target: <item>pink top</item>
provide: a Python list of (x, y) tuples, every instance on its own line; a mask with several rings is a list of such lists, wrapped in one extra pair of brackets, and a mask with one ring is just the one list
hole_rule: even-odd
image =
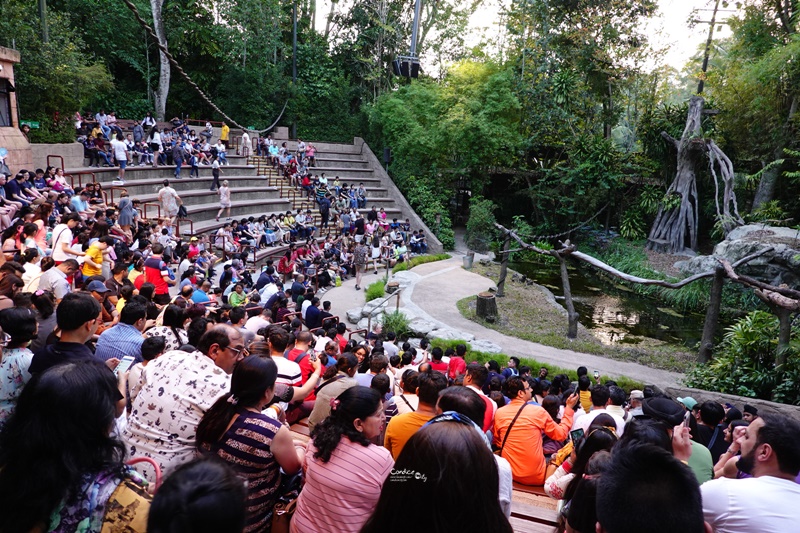
[(309, 441), (303, 467), (305, 474), (305, 485), (297, 501), (296, 511), (291, 522), (291, 533), (339, 533), (357, 533), (373, 512), (379, 498), (382, 486), (395, 463), (386, 448), (371, 444), (367, 447), (352, 442), (344, 436), (326, 464), (312, 456), (315, 451), (313, 441)]

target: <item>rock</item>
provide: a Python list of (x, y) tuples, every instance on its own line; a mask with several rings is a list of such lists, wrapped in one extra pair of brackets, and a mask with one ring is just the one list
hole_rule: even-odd
[(409, 328), (412, 333), (421, 337), (423, 337), (427, 335), (438, 327), (438, 324), (421, 318), (416, 318), (411, 320), (409, 324)]
[(414, 337), (410, 337), (407, 341), (410, 345), (416, 349), (419, 349), (422, 338)]
[(470, 341), (470, 347), (474, 350), (487, 353), (498, 354), (502, 352), (502, 348), (496, 344), (490, 341), (486, 340), (474, 340)]
[(347, 311), (346, 314), (347, 320), (352, 324), (357, 324), (362, 317), (362, 308), (358, 307), (359, 308), (354, 308)]
[(379, 314), (379, 315), (372, 317), (371, 322), (369, 318), (363, 318), (358, 322), (357, 327), (359, 329), (365, 329), (369, 330), (377, 324), (382, 323), (383, 314)]
[(434, 330), (429, 333), (429, 337), (433, 338), (437, 338), (445, 340), (462, 340), (470, 342), (474, 339), (474, 335), (463, 332), (458, 331), (448, 328), (442, 328)]
[(747, 264), (737, 268), (737, 272), (748, 275), (770, 284), (777, 285), (784, 283), (790, 286), (796, 286), (800, 281), (800, 237), (796, 229), (753, 224), (735, 228), (726, 239), (716, 245), (712, 256), (699, 256), (675, 263), (675, 267), (687, 276), (712, 270), (718, 265), (717, 257), (727, 259), (731, 264), (747, 256), (767, 248), (772, 249)]
[(382, 314), (387, 307), (387, 302), (383, 301), (382, 302), (383, 298), (379, 299), (376, 299), (369, 302), (362, 308), (361, 313), (362, 317), (376, 316), (377, 315)]
[(393, 275), (392, 280), (393, 281), (398, 283), (401, 289), (407, 287), (411, 284), (419, 279), (420, 277), (419, 275), (413, 272), (407, 271), (401, 271)]

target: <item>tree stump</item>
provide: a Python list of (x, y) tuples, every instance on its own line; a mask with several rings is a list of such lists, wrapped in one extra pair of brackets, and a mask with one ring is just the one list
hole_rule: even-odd
[(386, 287), (386, 291), (388, 294), (392, 294), (399, 290), (399, 282), (395, 281), (392, 281), (388, 283)]
[(498, 315), (496, 299), (494, 294), (490, 292), (482, 292), (477, 295), (476, 306), (476, 314), (488, 322), (494, 322)]

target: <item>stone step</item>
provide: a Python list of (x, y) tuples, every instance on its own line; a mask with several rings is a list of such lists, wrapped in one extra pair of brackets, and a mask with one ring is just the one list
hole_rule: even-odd
[[(105, 189), (109, 196), (113, 196), (113, 202), (118, 203), (120, 189), (126, 189), (132, 198), (150, 194), (156, 194), (162, 186), (164, 177), (138, 180), (127, 180), (124, 186), (111, 186), (107, 183)], [(178, 180), (171, 177), (170, 184), (181, 195), (184, 191), (199, 190), (208, 192), (213, 182), (213, 177), (209, 175), (204, 177), (202, 173), (200, 178), (185, 178)], [(249, 188), (253, 187), (260, 188), (268, 187), (266, 178), (261, 176), (232, 176), (224, 175), (220, 177), (220, 182), (227, 179), (232, 190), (240, 187)], [(111, 188), (115, 189), (113, 194), (109, 193)], [(270, 187), (278, 191), (277, 187)]]
[[(74, 176), (74, 183), (77, 188), (79, 179), (84, 185), (92, 179), (105, 185), (116, 179), (120, 170), (116, 167), (95, 168), (89, 167), (68, 169), (65, 174)], [(174, 179), (174, 166), (160, 166), (156, 168), (149, 166), (129, 166), (126, 170), (125, 181), (134, 181), (148, 179)], [(232, 165), (223, 167), (223, 172), (244, 176), (256, 176), (256, 168), (251, 165)], [(211, 176), (211, 166), (200, 166), (199, 170), (200, 176)], [(185, 165), (180, 172), (184, 177), (188, 177), (189, 169)]]
[[(235, 200), (245, 200), (249, 202), (261, 203), (262, 201), (272, 199), (281, 199), (279, 190), (274, 187), (262, 187), (230, 187), (232, 201)], [(203, 204), (216, 201), (218, 202), (219, 197), (216, 191), (212, 192), (208, 189), (192, 189), (179, 192), (181, 198), (188, 211), (190, 206)], [(158, 202), (158, 193), (143, 194), (136, 197), (143, 202)]]
[[(263, 214), (267, 214), (285, 212), (292, 209), (291, 203), (287, 199), (279, 198), (265, 198), (256, 203), (251, 200), (239, 200), (232, 198), (231, 217), (239, 219), (247, 217), (251, 215), (256, 216)], [(210, 220), (213, 221), (220, 207), (218, 201), (204, 203), (186, 206), (189, 217), (196, 225), (201, 222)], [(147, 214), (152, 218), (155, 212), (152, 207)]]
[(310, 167), (310, 172), (317, 174), (316, 169), (319, 167), (331, 167), (353, 169), (366, 169), (371, 168), (367, 161), (356, 159), (344, 159), (326, 158), (316, 157), (315, 165)]

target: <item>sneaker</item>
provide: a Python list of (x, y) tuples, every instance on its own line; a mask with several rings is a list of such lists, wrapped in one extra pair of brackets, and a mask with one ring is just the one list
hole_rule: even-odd
[(360, 290), (360, 286), (356, 285), (355, 288), (356, 290)]

